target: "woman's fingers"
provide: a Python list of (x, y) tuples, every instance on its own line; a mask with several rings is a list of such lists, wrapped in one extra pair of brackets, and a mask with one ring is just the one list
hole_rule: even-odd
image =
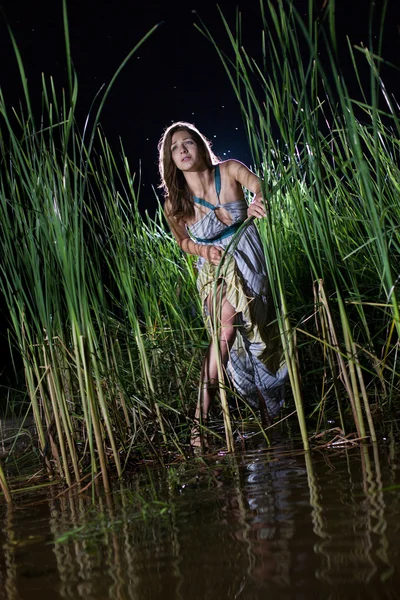
[(217, 265), (219, 264), (222, 257), (223, 251), (221, 248), (214, 246), (212, 248), (212, 253), (213, 261), (212, 259), (213, 264)]
[(215, 246), (209, 246), (207, 254), (207, 260), (211, 263), (215, 265), (219, 264), (222, 257), (224, 251), (223, 248), (222, 248)]
[(264, 204), (262, 198), (254, 198), (251, 202), (248, 208), (247, 213), (249, 217), (252, 217), (261, 218), (266, 216), (266, 212)]

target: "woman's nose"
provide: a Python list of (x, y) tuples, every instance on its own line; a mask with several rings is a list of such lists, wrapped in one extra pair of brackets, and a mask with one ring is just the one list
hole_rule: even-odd
[(183, 152), (187, 152), (187, 150), (185, 146), (183, 144), (181, 148), (181, 154)]

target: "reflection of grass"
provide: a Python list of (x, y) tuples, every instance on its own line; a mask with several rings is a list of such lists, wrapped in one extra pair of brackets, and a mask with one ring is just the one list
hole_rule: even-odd
[[(400, 489), (400, 484), (396, 484), (385, 487), (382, 487), (380, 491), (384, 492), (388, 492), (398, 490)], [(378, 493), (377, 491), (376, 493)]]
[(94, 541), (98, 538), (101, 538), (108, 533), (117, 533), (121, 528), (129, 527), (129, 525), (137, 521), (147, 522), (163, 518), (169, 517), (173, 506), (169, 503), (150, 498), (146, 500), (145, 496), (136, 492), (128, 492), (124, 491), (126, 505), (124, 512), (123, 517), (116, 517), (112, 514), (105, 512), (98, 512), (98, 507), (94, 507), (86, 513), (84, 517), (85, 523), (58, 536), (50, 543), (61, 544), (66, 543), (72, 540), (77, 540)]

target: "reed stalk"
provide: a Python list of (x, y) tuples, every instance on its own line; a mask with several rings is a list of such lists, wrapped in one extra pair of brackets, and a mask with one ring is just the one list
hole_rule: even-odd
[(1, 460), (0, 463), (0, 487), (2, 491), (7, 502), (7, 503), (12, 504), (12, 496), (3, 467)]

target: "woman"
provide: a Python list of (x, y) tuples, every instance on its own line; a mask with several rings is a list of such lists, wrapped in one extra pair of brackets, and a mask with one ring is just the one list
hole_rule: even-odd
[[(177, 122), (167, 128), (158, 145), (161, 185), (165, 193), (165, 215), (178, 244), (183, 251), (198, 256), (198, 289), (202, 299), (204, 319), (210, 334), (216, 323), (222, 364), (226, 366), (235, 389), (254, 406), (262, 399), (262, 407), (270, 419), (276, 415), (283, 401), (283, 389), (287, 374), (286, 366), (279, 368), (279, 354), (272, 350), (273, 341), (268, 339), (267, 324), (274, 320), (268, 317), (268, 284), (261, 241), (252, 218), (243, 225), (248, 217), (263, 218), (266, 214), (259, 179), (244, 165), (235, 159), (218, 162), (207, 139), (191, 123)], [(202, 392), (196, 411), (191, 441), (193, 446), (201, 446), (203, 441), (199, 423), (206, 424), (210, 405), (219, 387), (218, 368), (216, 343), (211, 342), (204, 360), (202, 370)], [(255, 194), (248, 207), (244, 198), (243, 187)]]

